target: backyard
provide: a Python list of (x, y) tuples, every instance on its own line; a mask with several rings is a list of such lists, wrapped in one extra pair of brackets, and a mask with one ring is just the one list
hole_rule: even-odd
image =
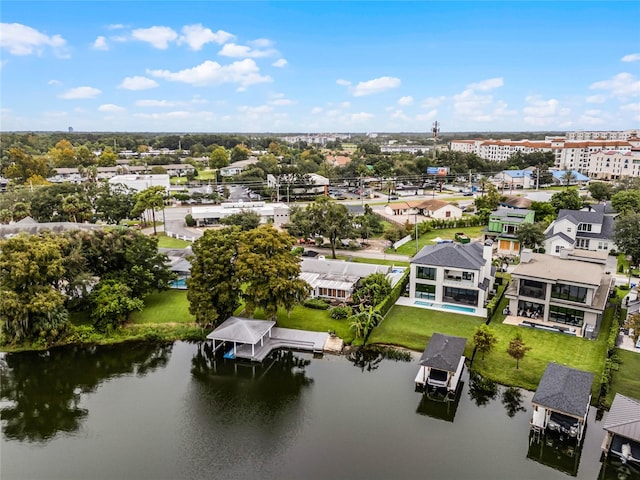
[(621, 364), (613, 370), (611, 386), (610, 391), (607, 397), (607, 404), (611, 404), (616, 392), (633, 398), (640, 399), (640, 353), (633, 352), (625, 350), (617, 349), (615, 354), (620, 358)]
[[(434, 245), (434, 239), (439, 238), (446, 240), (453, 240), (456, 233), (459, 232), (464, 232), (470, 239), (475, 240), (482, 236), (482, 232), (487, 227), (483, 226), (478, 226), (474, 227), (455, 228), (443, 229), (438, 229), (430, 231), (418, 237), (418, 249), (420, 249), (426, 245)], [(394, 252), (393, 249), (387, 249), (387, 253), (394, 253), (405, 255), (414, 255), (416, 247), (414, 240), (401, 246)]]

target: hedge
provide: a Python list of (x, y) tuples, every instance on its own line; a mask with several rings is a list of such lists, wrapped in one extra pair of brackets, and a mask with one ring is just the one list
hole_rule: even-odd
[(391, 291), (387, 297), (374, 308), (381, 314), (381, 316), (384, 318), (388, 312), (395, 304), (398, 299), (403, 293), (409, 281), (410, 275), (410, 268), (407, 268), (403, 276), (400, 280)]

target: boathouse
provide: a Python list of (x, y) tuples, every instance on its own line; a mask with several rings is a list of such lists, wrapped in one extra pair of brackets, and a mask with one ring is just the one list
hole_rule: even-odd
[(460, 337), (449, 336), (438, 333), (434, 333), (428, 343), (419, 361), (420, 367), (419, 371), (415, 379), (416, 387), (425, 389), (434, 388), (446, 389), (449, 392), (455, 392), (458, 386), (465, 362), (464, 351), (466, 344), (466, 338)]
[(602, 445), (602, 449), (606, 455), (613, 454), (620, 458), (622, 463), (633, 463), (637, 466), (640, 466), (640, 401), (620, 394), (616, 394), (611, 407), (604, 422), (603, 429), (607, 432)]
[(232, 316), (226, 320), (212, 332), (207, 335), (207, 339), (213, 341), (214, 352), (225, 345), (231, 346), (225, 353), (225, 357), (232, 359), (238, 358), (261, 362), (266, 358), (271, 351), (280, 348), (287, 348), (298, 350), (310, 351), (314, 353), (323, 353), (325, 344), (329, 337), (329, 333), (313, 332), (275, 327), (276, 321), (258, 320)]
[(582, 439), (591, 399), (591, 390), (595, 374), (549, 362), (532, 400), (533, 412), (531, 423), (531, 427), (535, 432), (545, 431), (557, 431), (561, 436), (566, 435), (577, 438), (579, 443)]

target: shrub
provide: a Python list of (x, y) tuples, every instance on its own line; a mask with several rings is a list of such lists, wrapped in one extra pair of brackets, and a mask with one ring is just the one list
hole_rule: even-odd
[(618, 253), (615, 249), (611, 249), (609, 252), (609, 255), (613, 256), (617, 256), (618, 254)]
[(630, 289), (630, 285), (628, 284), (624, 284), (622, 285), (618, 285), (618, 289), (621, 290), (625, 291)]
[(196, 221), (195, 220), (190, 213), (185, 216), (185, 222), (188, 227), (193, 227), (196, 225)]
[(325, 310), (329, 308), (329, 304), (325, 301), (323, 299), (317, 298), (306, 299), (303, 305), (308, 308), (316, 309), (321, 310)]
[(345, 319), (349, 317), (353, 314), (352, 308), (348, 306), (343, 306), (345, 307), (335, 307), (331, 309), (329, 314), (330, 318), (338, 320)]
[(618, 272), (621, 273), (625, 272), (624, 271), (624, 265), (622, 264), (620, 264), (618, 268)]

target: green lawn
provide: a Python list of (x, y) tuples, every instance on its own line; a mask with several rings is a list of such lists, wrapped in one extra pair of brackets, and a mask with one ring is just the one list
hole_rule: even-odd
[(349, 257), (351, 262), (358, 263), (374, 264), (396, 266), (407, 267), (411, 264), (407, 261), (388, 260), (360, 257), (351, 257), (344, 255), (336, 255), (337, 259), (343, 260), (347, 260)]
[(625, 350), (617, 349), (616, 354), (620, 357), (621, 361), (618, 370), (613, 371), (611, 386), (610, 391), (607, 397), (607, 404), (610, 405), (616, 392), (633, 398), (640, 399), (640, 353), (633, 352)]
[(198, 172), (198, 176), (195, 178), (198, 180), (215, 180), (216, 178), (216, 171), (214, 170), (199, 170)]
[(154, 323), (190, 323), (195, 321), (194, 317), (188, 312), (188, 303), (186, 290), (168, 290), (161, 292), (156, 292), (148, 296), (145, 301), (145, 308), (139, 312), (134, 312), (131, 316), (131, 322), (135, 324)]
[(173, 185), (184, 185), (189, 182), (187, 177), (171, 177), (170, 180), (170, 184)]
[[(535, 389), (546, 367), (547, 363), (551, 361), (579, 369), (594, 372), (596, 376), (595, 384), (599, 381), (604, 362), (607, 338), (614, 312), (610, 310), (605, 313), (598, 339), (593, 341), (561, 334), (492, 322), (490, 326), (498, 341), (493, 350), (483, 361), (477, 356), (473, 364), (473, 369), (486, 376), (502, 384), (524, 387), (530, 390)], [(369, 339), (369, 343), (392, 344), (420, 351), (424, 349), (432, 333), (436, 332), (456, 336), (462, 336), (468, 339), (466, 354), (469, 358), (472, 350), (472, 338), (476, 328), (485, 321), (481, 318), (402, 306), (394, 306), (381, 325), (374, 330)], [(526, 345), (532, 348), (520, 362), (520, 367), (516, 370), (516, 362), (506, 352), (507, 345), (517, 332), (521, 335)]]
[(163, 232), (158, 232), (158, 248), (174, 248), (178, 249), (181, 248), (185, 248), (193, 244), (191, 242), (187, 241), (166, 236)]
[[(623, 267), (623, 271), (622, 273), (628, 274), (629, 272), (629, 262), (626, 258), (626, 254), (620, 253), (622, 254), (618, 254), (617, 261), (617, 267), (616, 272), (620, 273), (620, 269), (619, 271), (621, 264)], [(638, 268), (636, 268), (632, 270), (632, 275), (637, 276), (639, 275), (639, 271)]]
[[(420, 249), (426, 245), (434, 245), (433, 239), (439, 237), (446, 240), (453, 240), (456, 232), (463, 232), (473, 240), (482, 236), (483, 229), (485, 229), (485, 226), (479, 226), (475, 227), (456, 228), (432, 230), (420, 236), (418, 240), (418, 248)], [(394, 252), (393, 249), (387, 249), (387, 253), (394, 253), (406, 255), (415, 255), (415, 239), (401, 246)]]

